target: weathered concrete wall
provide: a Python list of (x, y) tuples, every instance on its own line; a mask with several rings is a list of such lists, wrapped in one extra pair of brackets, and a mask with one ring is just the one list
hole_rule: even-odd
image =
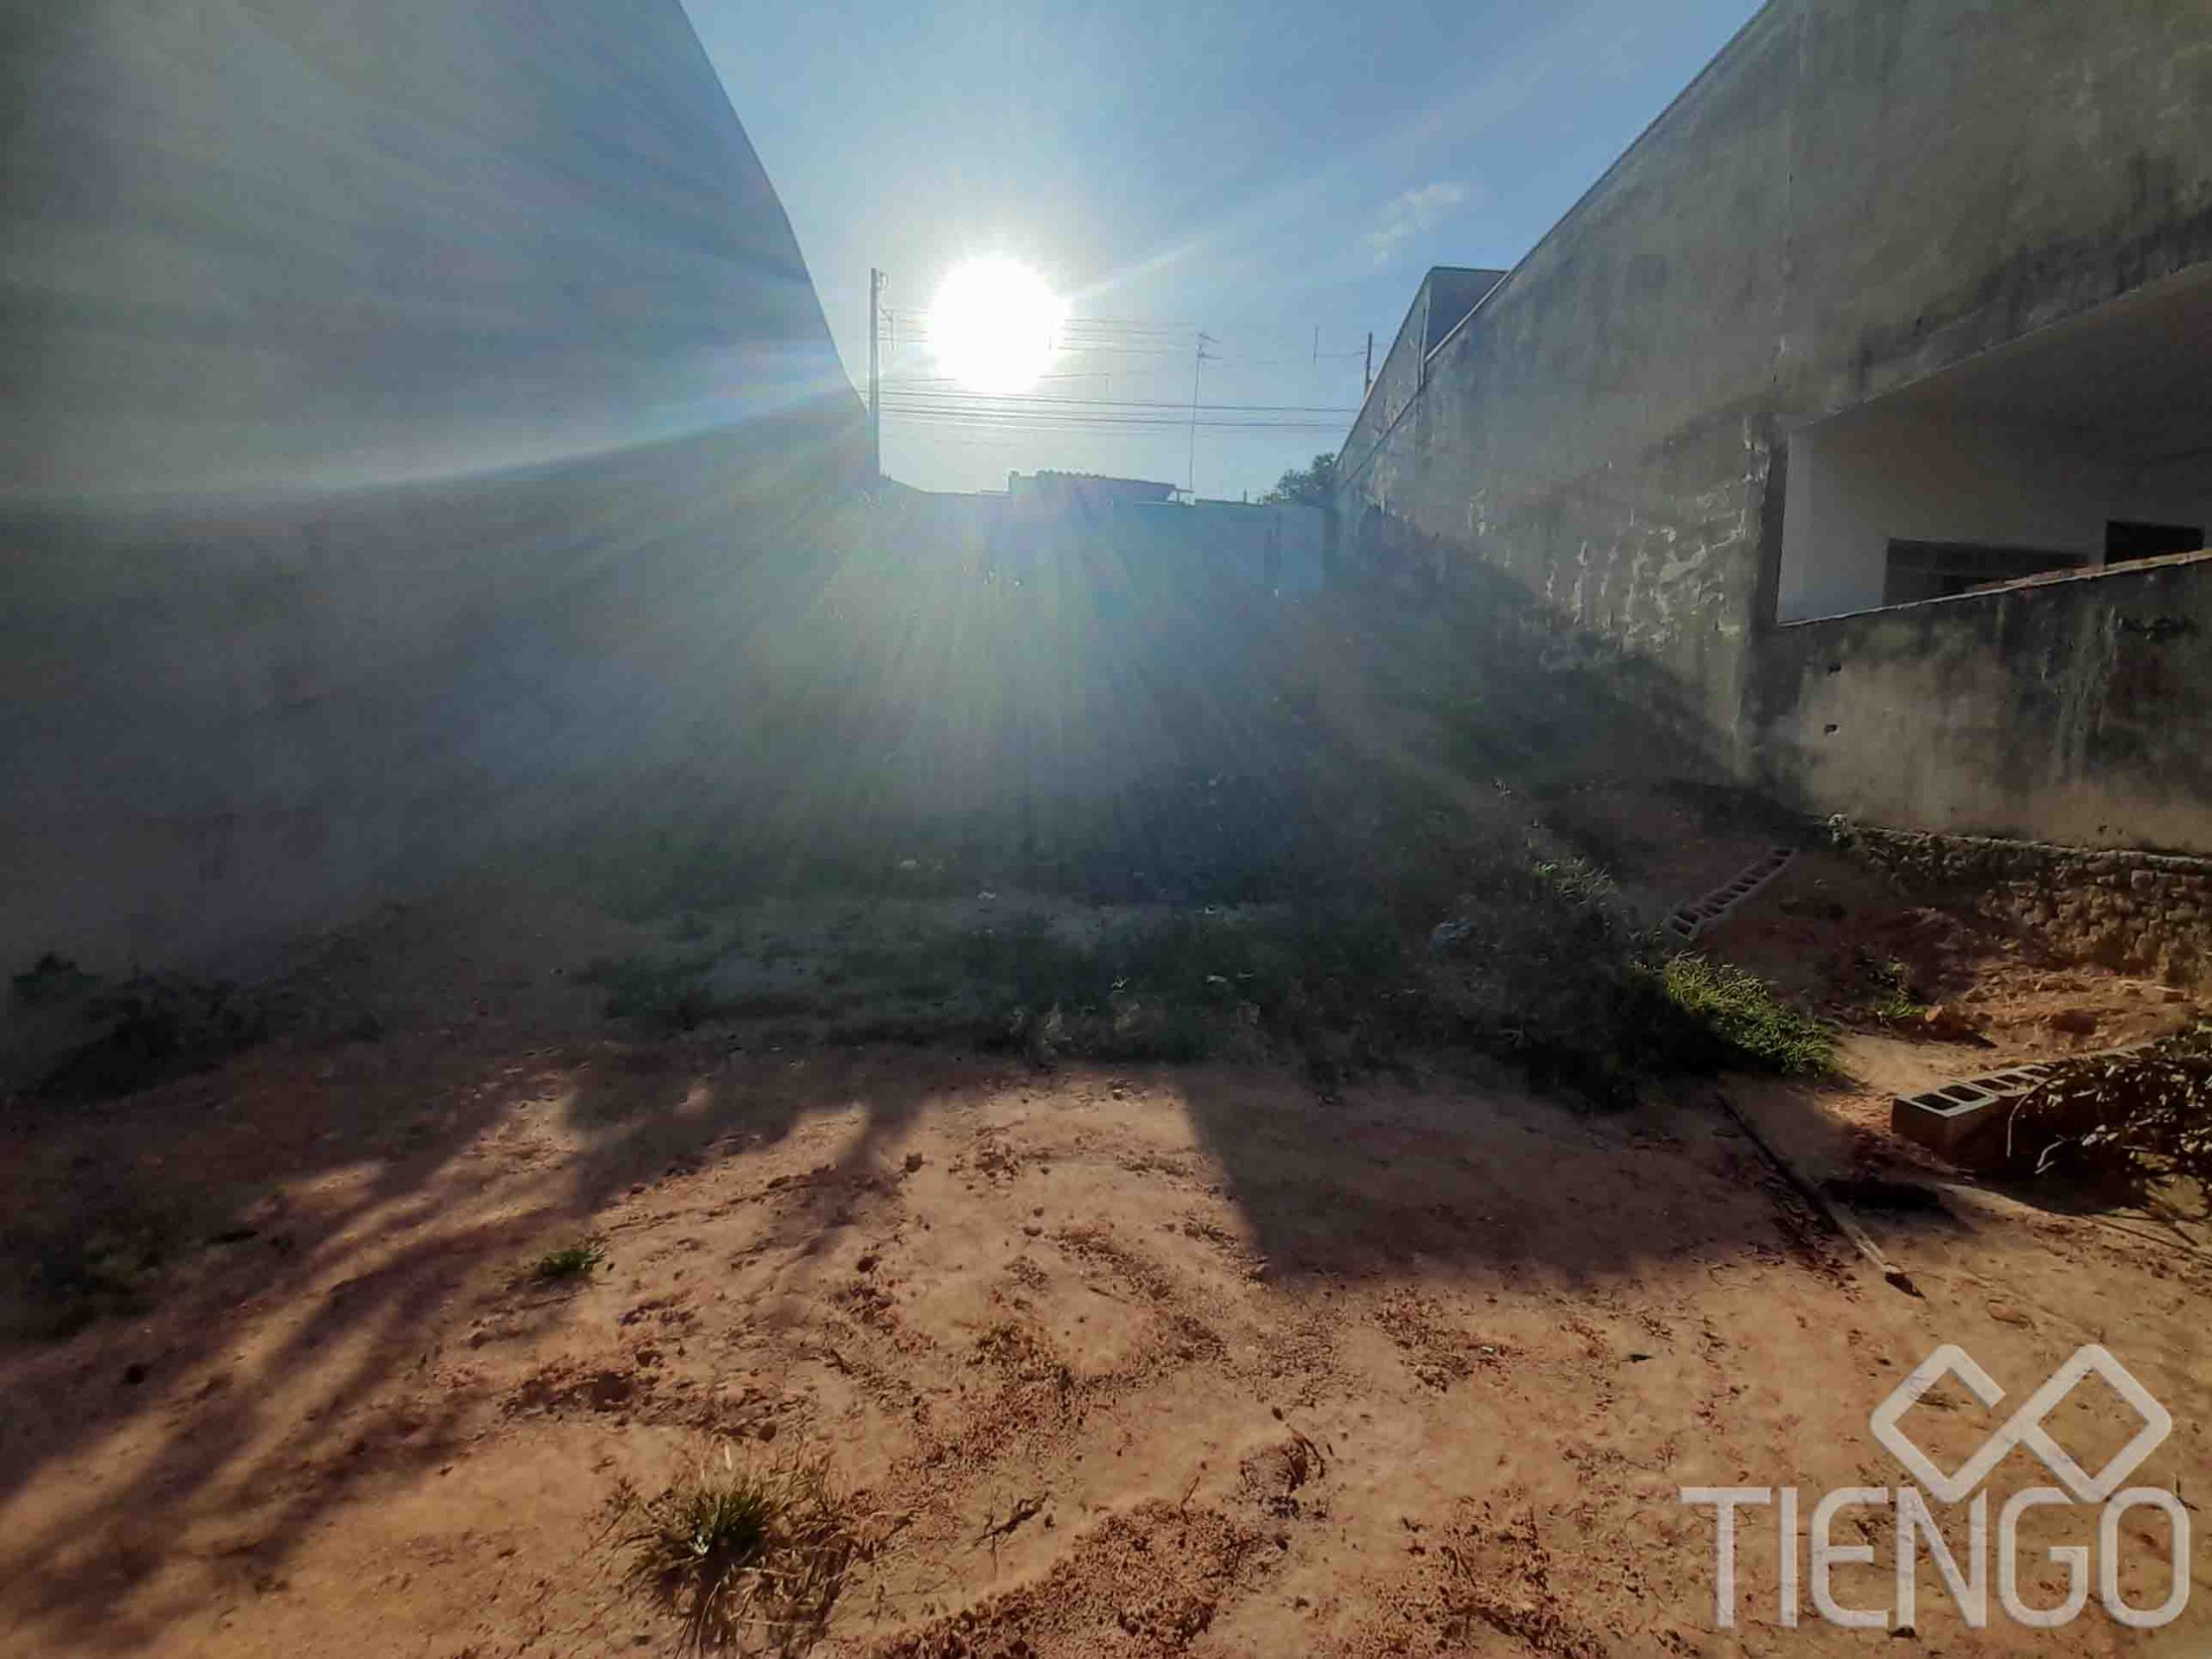
[(1181, 518), (1157, 518), (1170, 548), (1168, 556), (1199, 559), (1217, 572), (1267, 591), (1287, 594), (1315, 593), (1322, 585), (1325, 514), (1322, 509), (1294, 503), (1248, 504), (1203, 499), (1185, 506), (1166, 505), (1146, 510), (1151, 515), (1181, 514)]
[(1758, 744), (1747, 694), (1774, 609), (1789, 432), (2212, 257), (2212, 131), (2190, 114), (2212, 99), (2212, 28), (2196, 1), (1923, 0), (1908, 6), (1849, 0), (1773, 0), (1437, 353), (1422, 391), (1382, 437), (1357, 429), (1340, 460), (1348, 558), (1418, 564), (1441, 579), (1471, 557), (1510, 572), (1552, 619), (1655, 667), (1682, 688), (1684, 710), (1713, 734), (1719, 755), (1749, 772)]
[(1794, 802), (1814, 809), (1850, 800), (1855, 817), (1891, 825), (2002, 834), (2087, 846), (2126, 844), (2212, 852), (2212, 562), (2196, 554), (2078, 575), (2043, 577), (1947, 599), (1791, 625), (1773, 631), (1762, 656), (1752, 712), (1768, 735), (1760, 756), (1769, 784)]
[(501, 841), (632, 804), (645, 779), (678, 775), (729, 706), (770, 598), (798, 585), (816, 509), (858, 480), (861, 424), (786, 219), (677, 1), (295, 0), (36, 7), (7, 3), (0, 52), (0, 361), (13, 416), (0, 433), (0, 962), (48, 949), (156, 963), (254, 941), (366, 895), (402, 891)]
[(1505, 276), (1505, 271), (1482, 268), (1436, 267), (1426, 275), (1370, 385), (1343, 451), (1347, 454), (1365, 454), (1382, 440), (1417, 399), (1425, 382), (1428, 363), (1436, 348)]
[(2212, 860), (2124, 850), (2091, 850), (2021, 841), (1890, 830), (1837, 821), (1835, 839), (1844, 850), (1887, 875), (1906, 892), (1971, 904), (1991, 920), (2031, 935), (2039, 948), (2063, 959), (2094, 961), (2124, 970), (2155, 973), (2172, 984), (2202, 983), (2212, 972)]

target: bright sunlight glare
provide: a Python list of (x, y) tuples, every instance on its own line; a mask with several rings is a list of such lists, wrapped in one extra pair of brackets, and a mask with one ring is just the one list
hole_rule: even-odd
[(1036, 272), (1013, 259), (973, 259), (952, 270), (938, 290), (930, 314), (929, 334), (932, 352), (944, 371), (969, 391), (988, 394), (1016, 393), (1030, 390), (1052, 363), (1065, 306)]

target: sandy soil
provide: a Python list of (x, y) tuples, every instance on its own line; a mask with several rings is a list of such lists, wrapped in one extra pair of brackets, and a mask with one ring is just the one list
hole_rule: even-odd
[[(66, 1341), (0, 1348), (0, 1652), (26, 1654), (507, 1656), (673, 1651), (674, 1627), (618, 1592), (595, 1516), (619, 1476), (656, 1483), (709, 1434), (757, 1450), (818, 1446), (894, 1534), (847, 1589), (826, 1652), (891, 1655), (1830, 1654), (1891, 1649), (1884, 1633), (1777, 1626), (1774, 1535), (1749, 1529), (1738, 1629), (1713, 1630), (1711, 1515), (1676, 1501), (1684, 1484), (1888, 1485), (1899, 1477), (1867, 1429), (1868, 1411), (1935, 1345), (1960, 1342), (2016, 1396), (2088, 1340), (2107, 1343), (2172, 1411), (2175, 1432), (2135, 1478), (2196, 1496), (2212, 1485), (2212, 1357), (2202, 1336), (2212, 1257), (2152, 1217), (2073, 1216), (1955, 1184), (1924, 1207), (1860, 1212), (1924, 1294), (1896, 1292), (1821, 1229), (1700, 1086), (1624, 1116), (1592, 1117), (1484, 1077), (1353, 1087), (1332, 1103), (1270, 1068), (1033, 1071), (1018, 1061), (910, 1051), (740, 1053), (703, 1039), (631, 1044), (560, 1029), (565, 991), (510, 1008), (492, 1000), (514, 965), (454, 950), (429, 998), (450, 1008), (460, 974), (486, 988), (467, 1016), (353, 1044), (276, 1043), (210, 1073), (95, 1110), (10, 1104), (0, 1196), (30, 1231), (73, 1206), (187, 1195), (197, 1241), (143, 1315), (100, 1321)], [(1854, 1085), (1741, 1084), (1741, 1109), (1816, 1177), (1910, 1163), (1878, 1130), (1882, 1077)], [(1925, 1568), (1914, 1644), (1933, 1654), (2201, 1653), (2212, 1630), (2201, 1566), (2193, 1606), (2162, 1637), (2125, 1631), (2094, 1609), (2068, 1630), (1969, 1630)], [(1979, 1444), (1994, 1414), (1941, 1390), (1914, 1414), (1923, 1443), (1948, 1465)], [(551, 1289), (528, 1277), (538, 1253), (588, 1233), (606, 1241), (611, 1265), (586, 1288)], [(2050, 1425), (2085, 1462), (2126, 1438), (2110, 1402), (2085, 1389)], [(2120, 1583), (2139, 1605), (2164, 1594), (2160, 1523), (2136, 1513)], [(1927, 1045), (1871, 1037), (1850, 1052), (1854, 1068), (1941, 1066)], [(1846, 1602), (1889, 1604), (1883, 1564), (1838, 1573)], [(2023, 1452), (1993, 1478), (1999, 1495), (2037, 1480)]]

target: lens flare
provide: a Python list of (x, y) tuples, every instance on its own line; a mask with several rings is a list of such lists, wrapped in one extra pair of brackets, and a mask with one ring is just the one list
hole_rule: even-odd
[(1027, 391), (1052, 363), (1065, 306), (1036, 272), (1017, 262), (1001, 258), (969, 261), (955, 269), (941, 285), (930, 312), (929, 334), (932, 352), (944, 372), (970, 391), (987, 395)]

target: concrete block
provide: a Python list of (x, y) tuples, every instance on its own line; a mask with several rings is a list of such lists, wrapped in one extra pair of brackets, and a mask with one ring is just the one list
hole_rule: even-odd
[(1793, 861), (1796, 855), (1794, 849), (1777, 847), (1750, 865), (1732, 880), (1671, 913), (1665, 925), (1668, 931), (1686, 943), (1692, 942), (1738, 906), (1757, 894)]
[(1997, 1127), (2007, 1097), (1974, 1084), (1955, 1084), (1913, 1096), (1895, 1097), (1892, 1107), (1891, 1127), (1893, 1133), (1946, 1156), (1955, 1157), (1972, 1141)]

